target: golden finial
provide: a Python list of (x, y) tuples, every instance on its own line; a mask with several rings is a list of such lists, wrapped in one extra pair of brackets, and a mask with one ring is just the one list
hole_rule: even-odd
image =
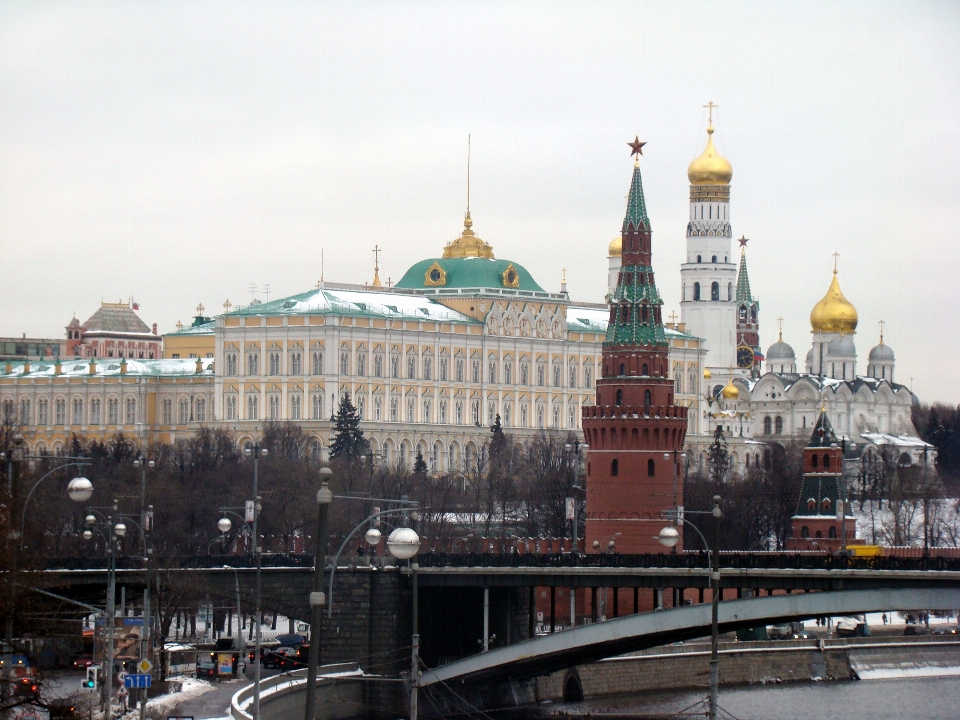
[(880, 343), (882, 344), (884, 340), (884, 333), (883, 329), (885, 322), (882, 318), (879, 322), (880, 330)]
[(566, 284), (566, 274), (567, 270), (564, 266), (564, 268), (562, 268), (562, 283)]
[(375, 256), (375, 273), (372, 285), (372, 287), (383, 287), (379, 277), (379, 262), (378, 264), (379, 253), (382, 252), (378, 245), (375, 245), (373, 252)]
[(179, 331), (183, 329), (183, 324), (179, 319), (176, 325), (178, 331)]
[(670, 316), (669, 315), (671, 322), (675, 327), (676, 325), (676, 316), (677, 318), (675, 311), (672, 310)]
[(232, 307), (232, 305), (228, 298), (226, 299), (223, 304), (224, 312), (229, 313)]
[(205, 308), (201, 302), (196, 308), (196, 312), (198, 316), (202, 316), (204, 312)]
[(833, 270), (834, 274), (837, 274), (837, 267), (839, 255), (839, 252), (835, 252), (831, 255), (833, 255), (834, 261), (834, 268)]
[(779, 328), (779, 336), (778, 341), (782, 343), (782, 332), (783, 318), (779, 316), (778, 320)]

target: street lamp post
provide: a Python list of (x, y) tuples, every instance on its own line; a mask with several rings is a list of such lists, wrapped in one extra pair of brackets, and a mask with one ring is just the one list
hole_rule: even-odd
[(387, 546), (389, 553), (399, 560), (410, 560), (412, 595), (411, 687), (410, 692), (410, 720), (418, 720), (419, 656), (418, 601), (418, 581), (417, 577), (418, 563), (411, 561), (420, 549), (420, 540), (418, 534), (412, 528), (398, 527), (389, 535), (387, 542)]
[(253, 457), (254, 464), (253, 483), (253, 492), (254, 496), (252, 518), (253, 551), (255, 558), (256, 586), (255, 597), (255, 641), (253, 713), (252, 720), (260, 720), (261, 648), (261, 548), (259, 544), (258, 525), (258, 519), (261, 508), (261, 500), (258, 489), (258, 471), (260, 458), (268, 456), (268, 449), (257, 443), (244, 449), (244, 456)]
[[(711, 624), (710, 692), (708, 717), (712, 720), (716, 720), (718, 707), (718, 684), (719, 674), (718, 643), (719, 579), (719, 519), (723, 516), (720, 508), (721, 496), (713, 496), (714, 507), (710, 512), (694, 511), (690, 514), (711, 514), (714, 519), (714, 542), (712, 551), (704, 536), (697, 526), (678, 516), (674, 516), (676, 519), (694, 529), (701, 539), (708, 554), (712, 595)], [(669, 547), (675, 547), (679, 540), (679, 533), (675, 527), (669, 526), (662, 529), (657, 538), (662, 545)]]
[[(574, 460), (574, 482), (573, 489), (578, 492), (582, 489), (579, 483), (580, 455), (581, 450), (587, 450), (589, 445), (576, 440), (572, 443), (565, 443), (564, 448), (569, 454), (573, 450)], [(572, 544), (571, 551), (575, 556), (578, 552), (578, 502), (576, 496), (571, 497), (573, 507), (572, 530)]]
[[(143, 595), (143, 625), (141, 630), (140, 653), (141, 661), (149, 659), (152, 636), (150, 620), (151, 616), (152, 548), (149, 543), (149, 534), (152, 528), (153, 514), (153, 505), (147, 507), (145, 503), (146, 475), (146, 468), (155, 468), (155, 461), (147, 458), (141, 453), (132, 463), (141, 470), (141, 488), (140, 497), (141, 531), (143, 537), (146, 569), (146, 582)], [(147, 689), (141, 689), (139, 720), (146, 720)]]
[(317, 492), (316, 499), (318, 506), (318, 525), (316, 542), (313, 590), (309, 598), (311, 614), (305, 710), (305, 720), (313, 720), (315, 715), (316, 679), (319, 665), (321, 661), (320, 648), (322, 633), (323, 608), (326, 598), (322, 591), (323, 581), (323, 572), (326, 562), (327, 528), (329, 508), (333, 500), (333, 494), (328, 484), (333, 473), (330, 467), (320, 469), (321, 487)]

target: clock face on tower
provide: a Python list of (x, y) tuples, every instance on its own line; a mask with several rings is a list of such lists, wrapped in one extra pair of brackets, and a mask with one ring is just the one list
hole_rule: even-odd
[(737, 347), (737, 366), (743, 369), (752, 367), (754, 360), (754, 353), (753, 349), (745, 345), (741, 345)]

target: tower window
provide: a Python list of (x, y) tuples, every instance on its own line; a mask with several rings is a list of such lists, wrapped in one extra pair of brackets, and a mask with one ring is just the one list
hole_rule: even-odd
[(702, 262), (702, 258), (701, 255), (697, 255), (697, 257), (696, 261), (698, 264)]
[(817, 469), (818, 465), (818, 456), (813, 454), (812, 459), (812, 467)]
[(625, 372), (625, 364), (621, 363), (619, 367), (619, 375), (623, 377), (626, 373)]
[[(700, 286), (700, 282), (694, 282), (694, 294), (693, 301), (700, 301), (701, 297)], [(698, 263), (700, 260), (698, 255), (698, 257)]]
[(825, 454), (823, 458), (823, 467), (825, 468), (829, 468), (830, 466), (830, 456)]
[(802, 526), (801, 529), (801, 538), (809, 538), (809, 530), (808, 526)]
[(712, 257), (711, 262), (715, 264), (717, 261), (717, 256), (715, 255), (713, 256)]
[(648, 364), (644, 363), (642, 366), (642, 373), (640, 373), (644, 376), (648, 376), (649, 375), (649, 371)]
[(618, 476), (619, 468), (618, 459), (613, 459), (611, 463), (611, 476)]
[(652, 392), (648, 389), (644, 391), (644, 404), (649, 407), (652, 403)]
[(616, 406), (620, 406), (622, 405), (623, 395), (622, 389), (617, 389), (616, 394)]
[(831, 526), (829, 529), (828, 536), (831, 539), (836, 539), (837, 537), (837, 531), (835, 526)]
[[(782, 434), (784, 429), (784, 422), (782, 416), (777, 416), (775, 420), (775, 430), (776, 434)], [(805, 417), (804, 419), (804, 427), (805, 425)]]
[(711, 301), (719, 301), (720, 292), (719, 291), (719, 283), (714, 281), (711, 285)]
[(655, 477), (655, 462), (653, 459), (649, 459), (647, 463), (647, 473), (649, 477)]
[(728, 282), (728, 294), (727, 292), (728, 297), (728, 301), (732, 301), (733, 297), (733, 289), (732, 282)]

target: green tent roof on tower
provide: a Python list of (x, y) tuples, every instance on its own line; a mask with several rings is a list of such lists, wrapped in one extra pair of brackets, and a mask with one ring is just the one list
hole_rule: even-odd
[(634, 170), (628, 198), (627, 209), (623, 224), (623, 231), (642, 228), (649, 229), (650, 225), (646, 207), (639, 165), (638, 161), (634, 166)]
[(753, 302), (747, 268), (747, 264), (745, 255), (745, 251), (742, 251), (737, 281), (736, 296), (736, 301), (739, 305), (744, 303), (749, 304)]

